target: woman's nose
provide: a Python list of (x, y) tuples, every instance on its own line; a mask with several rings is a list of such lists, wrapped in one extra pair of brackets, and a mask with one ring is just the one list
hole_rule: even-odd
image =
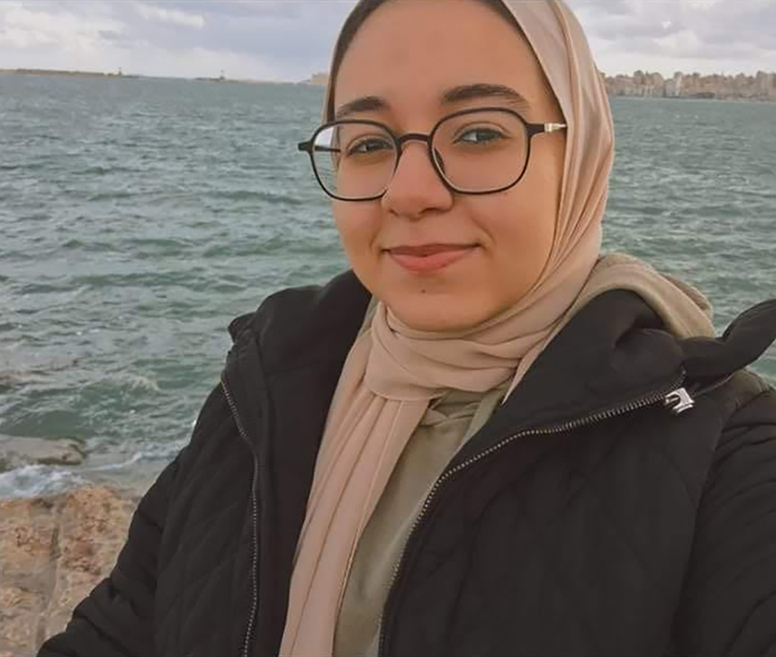
[(444, 184), (428, 155), (428, 148), (424, 143), (410, 141), (405, 144), (399, 158), (398, 164), (388, 188), (381, 200), (384, 209), (401, 216), (418, 217), (430, 209), (447, 209), (451, 204), (453, 199), (451, 191)]

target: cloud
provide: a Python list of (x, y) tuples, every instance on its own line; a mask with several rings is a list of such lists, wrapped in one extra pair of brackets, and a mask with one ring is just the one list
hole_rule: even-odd
[[(163, 0), (66, 0), (0, 0), (0, 67), (84, 68), (110, 71), (120, 67), (126, 72), (190, 77), (218, 75), (223, 68), (227, 76), (274, 80), (300, 80), (328, 68), (334, 41), (355, 0)], [(667, 76), (678, 70), (702, 72), (776, 70), (776, 0), (568, 0), (587, 33), (599, 67), (609, 74), (632, 72), (635, 68), (658, 71)]]
[(168, 9), (161, 7), (142, 3), (138, 3), (135, 7), (139, 15), (146, 20), (153, 21), (186, 27), (201, 29), (205, 26), (205, 20), (201, 15), (189, 13), (175, 9)]
[(93, 3), (89, 16), (79, 15), (63, 8), (53, 11), (42, 9), (44, 2), (34, 8), (32, 3), (14, 2), (1, 2), (0, 7), (0, 49), (29, 49), (44, 48), (50, 51), (66, 53), (79, 52), (98, 52), (106, 43), (105, 34), (120, 34), (124, 29), (124, 25), (112, 18), (104, 5), (98, 2)]
[(659, 70), (665, 75), (690, 68), (703, 73), (717, 72), (722, 68), (751, 73), (759, 69), (776, 71), (776, 40), (773, 27), (776, 23), (776, 0), (568, 0), (588, 35), (600, 68), (608, 73), (629, 72), (634, 61), (640, 60), (642, 69)]
[[(217, 76), (223, 69), (229, 77), (272, 80), (300, 80), (310, 76), (311, 63), (322, 56), (327, 60), (330, 44), (325, 37), (305, 36), (305, 31), (313, 32), (313, 25), (304, 22), (304, 7), (289, 7), (288, 3), (174, 2), (121, 2), (18, 0), (11, 2), (0, 0), (0, 68), (58, 68), (82, 70), (114, 71), (120, 67), (126, 73), (180, 77)], [(319, 9), (306, 18), (324, 24)]]

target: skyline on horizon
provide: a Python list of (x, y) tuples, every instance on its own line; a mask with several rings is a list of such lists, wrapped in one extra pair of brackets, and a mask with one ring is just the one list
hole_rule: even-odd
[[(115, 71), (95, 69), (68, 69), (23, 67), (7, 68), (0, 67), (0, 73), (13, 73), (20, 72), (84, 75), (103, 75), (107, 77), (132, 77), (187, 80), (218, 80), (223, 73), (223, 81), (234, 82), (291, 84), (307, 83), (315, 77), (328, 74), (322, 71), (314, 72), (302, 79), (292, 80), (267, 80), (252, 78), (234, 78), (229, 76), (227, 71), (220, 69), (219, 74), (214, 76), (206, 75), (187, 76), (163, 75), (151, 75), (125, 71), (121, 67)], [(676, 71), (668, 76), (662, 75), (666, 80), (671, 79), (675, 74), (679, 73), (686, 77), (698, 74), (704, 77), (710, 77), (716, 75), (731, 78), (742, 74), (748, 77), (755, 77), (757, 71), (753, 74), (738, 72), (714, 72), (706, 74), (695, 71)], [(642, 68), (623, 73), (611, 74), (605, 71), (599, 71), (607, 77), (613, 78), (619, 76), (634, 77), (638, 72), (648, 76), (660, 72)], [(769, 75), (776, 75), (776, 70), (761, 70)]]
[[(114, 72), (155, 77), (218, 77), (222, 69), (229, 79), (294, 82), (309, 79), (314, 73), (327, 71), (336, 35), (355, 0), (244, 1), (178, 0), (111, 2), (107, 0), (0, 0), (0, 69), (20, 68)], [(776, 23), (776, 0), (567, 0), (585, 29), (598, 66), (606, 75), (631, 74), (638, 70), (656, 72), (669, 79), (675, 72), (734, 75), (776, 71), (776, 38), (771, 27)]]

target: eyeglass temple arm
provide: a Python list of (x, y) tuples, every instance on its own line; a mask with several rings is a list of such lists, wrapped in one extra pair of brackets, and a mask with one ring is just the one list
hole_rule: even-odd
[(318, 152), (340, 152), (341, 149), (332, 148), (323, 146), (315, 145), (309, 141), (298, 143), (298, 150), (303, 152), (307, 152), (309, 153), (313, 151)]
[(567, 124), (563, 123), (526, 123), (529, 139), (538, 134), (555, 132), (567, 128)]

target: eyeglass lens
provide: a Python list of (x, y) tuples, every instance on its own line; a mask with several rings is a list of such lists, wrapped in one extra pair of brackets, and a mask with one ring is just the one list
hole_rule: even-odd
[[(528, 154), (528, 137), (524, 123), (516, 115), (506, 112), (485, 110), (448, 117), (440, 124), (434, 135), (432, 149), (437, 166), (450, 185), (461, 192), (487, 192), (510, 186), (521, 176), (525, 168)], [(313, 156), (315, 168), (322, 183), (331, 194), (344, 199), (355, 199), (376, 197), (383, 193), (391, 182), (396, 166), (398, 155), (393, 137), (387, 130), (376, 125), (354, 122), (342, 122), (318, 132), (313, 145)]]

